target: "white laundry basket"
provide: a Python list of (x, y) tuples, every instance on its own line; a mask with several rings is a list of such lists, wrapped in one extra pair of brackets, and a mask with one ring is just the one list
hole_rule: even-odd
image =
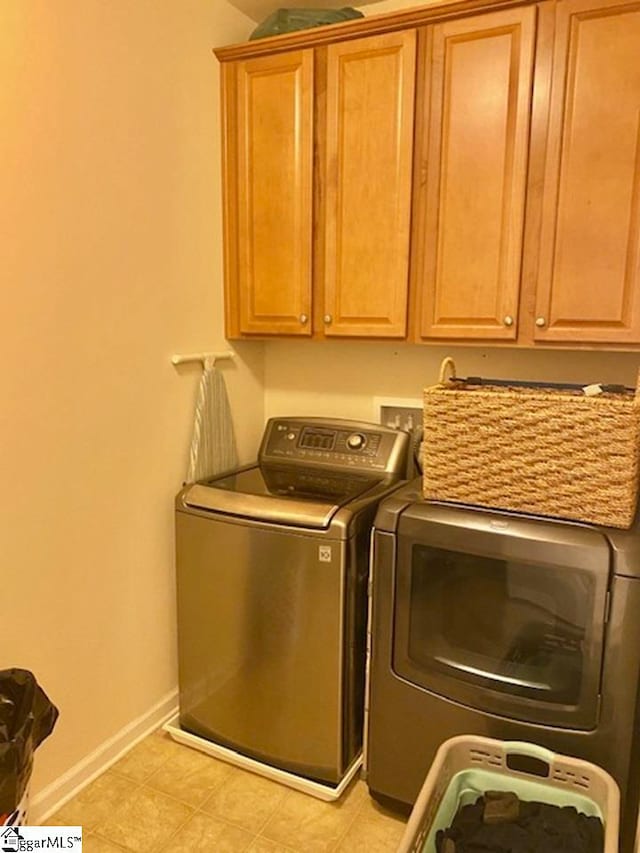
[[(542, 802), (559, 806), (575, 806), (580, 813), (601, 818), (604, 825), (604, 853), (618, 853), (620, 795), (617, 784), (609, 774), (592, 763), (554, 753), (542, 747), (528, 743), (508, 742), (481, 737), (464, 735), (447, 740), (439, 749), (417, 799), (397, 853), (436, 853), (435, 839), (437, 831), (449, 827), (459, 807), (474, 802), (487, 790), (514, 791), (521, 800)], [(549, 768), (545, 777), (507, 767), (507, 756), (523, 756), (536, 759)]]

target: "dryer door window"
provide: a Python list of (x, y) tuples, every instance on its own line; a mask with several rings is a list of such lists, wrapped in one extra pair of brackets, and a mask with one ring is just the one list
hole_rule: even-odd
[(396, 673), (428, 689), (474, 707), (525, 720), (589, 728), (596, 725), (604, 628), (604, 616), (608, 571), (608, 553), (602, 552), (605, 561), (600, 574), (591, 567), (551, 564), (543, 559), (521, 559), (517, 553), (504, 553), (512, 543), (502, 538), (495, 552), (481, 551), (468, 536), (463, 547), (447, 548), (403, 536), (400, 542), (396, 581), (394, 665)]

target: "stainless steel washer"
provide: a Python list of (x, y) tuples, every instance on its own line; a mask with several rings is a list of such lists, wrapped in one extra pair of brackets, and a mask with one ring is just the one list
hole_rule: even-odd
[(406, 470), (409, 435), (369, 423), (311, 418), (273, 418), (267, 423), (257, 463), (185, 488), (176, 499), (180, 728), (267, 765), (329, 785), (337, 785), (361, 748), (363, 722), (367, 585), (370, 530), (378, 502), (397, 486)]

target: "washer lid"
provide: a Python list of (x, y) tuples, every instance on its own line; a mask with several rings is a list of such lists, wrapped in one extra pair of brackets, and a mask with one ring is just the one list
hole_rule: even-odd
[(378, 483), (378, 479), (354, 474), (306, 468), (302, 466), (260, 466), (256, 465), (218, 478), (212, 478), (189, 488), (184, 495), (184, 502), (187, 506), (239, 516), (250, 519), (314, 528), (326, 528), (337, 511), (348, 502), (370, 490)]

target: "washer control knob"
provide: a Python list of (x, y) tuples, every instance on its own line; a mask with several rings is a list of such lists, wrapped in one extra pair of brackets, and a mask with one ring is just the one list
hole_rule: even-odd
[(359, 433), (354, 433), (349, 435), (346, 441), (348, 448), (352, 450), (358, 450), (364, 447), (366, 443), (366, 439), (365, 436)]

